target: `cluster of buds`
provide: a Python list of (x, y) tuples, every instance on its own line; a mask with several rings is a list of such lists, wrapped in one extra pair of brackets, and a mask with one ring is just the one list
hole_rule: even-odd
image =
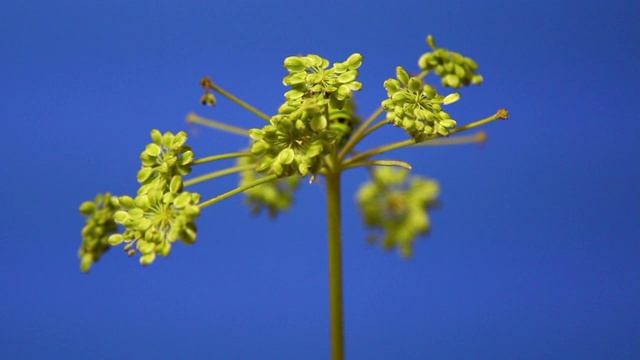
[(418, 143), (437, 134), (444, 136), (449, 135), (449, 129), (455, 127), (456, 123), (447, 112), (442, 110), (442, 105), (447, 105), (458, 101), (460, 97), (458, 93), (452, 93), (445, 97), (438, 94), (435, 88), (423, 83), (422, 79), (418, 77), (410, 77), (403, 67), (398, 66), (396, 70), (397, 79), (389, 79), (384, 82), (384, 86), (387, 90), (388, 98), (382, 102), (382, 106), (387, 112), (387, 120), (394, 125), (403, 129)]
[(375, 231), (381, 231), (383, 236), (378, 236), (373, 233), (369, 236), (369, 242), (374, 243), (380, 242), (386, 250), (397, 248), (403, 257), (409, 257), (412, 253), (412, 247), (417, 236), (425, 234), (429, 231), (430, 225), (427, 209), (434, 204), (439, 192), (439, 185), (435, 181), (419, 177), (408, 178), (408, 170), (388, 167), (379, 167), (372, 170), (372, 180), (362, 185), (357, 194), (357, 201), (360, 207), (365, 225)]
[(197, 205), (200, 198), (199, 194), (181, 191), (182, 183), (180, 176), (176, 174), (171, 181), (167, 189), (153, 188), (144, 193), (133, 198), (124, 195), (118, 199), (122, 209), (114, 214), (114, 220), (125, 227), (125, 231), (121, 234), (113, 234), (108, 239), (109, 244), (113, 246), (125, 243), (124, 249), (130, 257), (135, 254), (137, 249), (141, 254), (140, 263), (144, 265), (151, 264), (155, 259), (157, 254), (167, 257), (174, 242), (181, 240), (186, 244), (193, 244), (196, 239), (196, 226), (194, 221), (200, 214), (200, 209)]
[(471, 84), (480, 85), (483, 81), (483, 77), (479, 74), (477, 74), (478, 66), (474, 60), (452, 51), (437, 47), (432, 36), (430, 34), (427, 38), (427, 42), (433, 51), (422, 55), (419, 59), (418, 64), (421, 69), (428, 71), (433, 70), (437, 75), (441, 77), (441, 84), (446, 87), (459, 88)]
[(270, 119), (270, 124), (260, 129), (250, 129), (250, 135), (254, 142), (250, 151), (258, 158), (256, 170), (262, 173), (273, 173), (281, 177), (285, 177), (297, 174), (303, 177), (310, 173), (315, 173), (322, 168), (324, 155), (328, 154), (339, 137), (338, 133), (331, 129), (329, 122), (330, 108), (342, 109), (352, 97), (352, 92), (361, 89), (362, 84), (355, 80), (358, 75), (358, 69), (362, 62), (362, 55), (353, 53), (345, 62), (335, 64), (329, 69), (329, 61), (316, 55), (309, 55), (302, 57), (289, 57), (285, 59), (284, 65), (290, 73), (283, 79), (283, 84), (293, 87), (285, 95), (286, 101), (279, 109), (277, 114)]
[(330, 99), (332, 107), (337, 108), (342, 108), (346, 100), (351, 98), (353, 91), (358, 91), (362, 88), (362, 84), (355, 79), (358, 77), (358, 69), (362, 63), (363, 57), (359, 53), (354, 53), (345, 61), (341, 63), (335, 63), (332, 68), (328, 68), (330, 62), (317, 55), (311, 54), (303, 57), (295, 56), (286, 58), (284, 62), (284, 67), (290, 72), (283, 80), (283, 84), (293, 88), (284, 94), (288, 102), (305, 97), (315, 97), (319, 96), (323, 98)]
[(183, 130), (175, 135), (170, 132), (166, 132), (162, 134), (155, 128), (151, 133), (152, 143), (148, 144), (140, 156), (142, 167), (137, 176), (138, 181), (142, 184), (137, 194), (145, 194), (149, 189), (154, 188), (165, 189), (170, 181), (177, 175), (181, 177), (187, 175), (191, 172), (191, 168), (194, 158), (194, 154), (189, 146), (184, 145), (187, 139), (187, 135)]
[(82, 230), (82, 243), (78, 253), (81, 262), (80, 266), (82, 272), (88, 272), (93, 264), (99, 260), (104, 253), (110, 249), (107, 239), (118, 230), (117, 225), (113, 218), (114, 213), (119, 209), (119, 203), (117, 197), (113, 196), (109, 193), (97, 195), (94, 201), (87, 201), (81, 204), (79, 209), (81, 214), (87, 218), (85, 225)]
[[(141, 252), (140, 263), (144, 265), (152, 264), (157, 254), (168, 256), (172, 243), (181, 240), (188, 245), (196, 241), (196, 226), (194, 222), (201, 212), (197, 204), (200, 198), (199, 194), (183, 191), (182, 176), (190, 173), (194, 155), (188, 146), (184, 145), (187, 139), (186, 133), (182, 132), (175, 135), (170, 132), (162, 133), (154, 129), (151, 133), (152, 143), (148, 144), (140, 156), (143, 166), (136, 176), (141, 185), (135, 198), (125, 196), (99, 195), (94, 202), (84, 202), (80, 208), (81, 213), (88, 218), (83, 231), (83, 242), (79, 254), (81, 261), (81, 270), (87, 272), (93, 263), (111, 246), (126, 243), (124, 249), (129, 256)], [(124, 226), (124, 232), (119, 234), (117, 224)]]

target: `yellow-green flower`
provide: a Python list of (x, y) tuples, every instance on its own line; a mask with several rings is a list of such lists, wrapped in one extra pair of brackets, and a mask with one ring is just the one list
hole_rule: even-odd
[(85, 273), (89, 271), (93, 263), (97, 262), (105, 252), (109, 250), (110, 246), (107, 240), (109, 236), (117, 231), (117, 225), (113, 218), (113, 214), (120, 208), (118, 198), (109, 193), (97, 195), (94, 201), (89, 201), (82, 203), (79, 209), (82, 215), (88, 217), (82, 230), (82, 243), (78, 253), (81, 263), (81, 271)]
[(381, 242), (383, 247), (388, 250), (397, 248), (403, 257), (409, 257), (412, 253), (412, 247), (415, 240), (419, 235), (424, 235), (429, 231), (430, 223), (427, 209), (434, 204), (439, 192), (439, 184), (433, 180), (417, 177), (408, 178), (408, 171), (404, 169), (397, 169), (390, 167), (377, 167), (372, 170), (372, 180), (364, 184), (359, 190), (356, 198), (362, 212), (365, 225), (374, 231), (369, 237), (372, 242)]
[(169, 132), (162, 134), (155, 128), (151, 133), (152, 143), (148, 144), (140, 156), (142, 163), (142, 167), (137, 176), (138, 181), (142, 184), (137, 194), (144, 194), (151, 188), (158, 187), (157, 182), (163, 182), (167, 183), (176, 175), (183, 176), (191, 173), (191, 168), (194, 158), (194, 154), (189, 146), (184, 145), (187, 139), (187, 134), (183, 131), (176, 134)]
[(453, 93), (445, 97), (438, 94), (435, 88), (423, 83), (419, 77), (410, 77), (403, 67), (398, 66), (396, 70), (397, 79), (389, 79), (383, 83), (387, 90), (388, 98), (382, 102), (382, 106), (387, 112), (387, 120), (394, 125), (404, 129), (417, 143), (435, 135), (448, 136), (450, 129), (454, 128), (457, 124), (447, 112), (443, 111), (442, 106), (456, 102), (460, 97), (458, 93)]
[(172, 244), (180, 240), (188, 245), (196, 241), (196, 226), (194, 221), (200, 214), (200, 209), (197, 205), (200, 198), (199, 194), (186, 192), (177, 192), (183, 187), (179, 176), (174, 176), (167, 192), (157, 188), (151, 188), (144, 194), (138, 195), (135, 199), (127, 196), (120, 197), (119, 202), (125, 210), (117, 211), (113, 216), (115, 221), (125, 227), (124, 233), (111, 235), (108, 239), (109, 244), (116, 245), (125, 242), (125, 249), (131, 256), (137, 251), (132, 248), (134, 244), (141, 255), (140, 262), (144, 265), (151, 264), (155, 259), (157, 254), (167, 257), (171, 250)]

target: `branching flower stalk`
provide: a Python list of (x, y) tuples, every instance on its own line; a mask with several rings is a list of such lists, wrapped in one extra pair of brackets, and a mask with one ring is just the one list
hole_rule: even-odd
[[(327, 196), (329, 293), (332, 359), (343, 359), (345, 355), (342, 293), (341, 178), (345, 171), (359, 167), (368, 168), (371, 179), (360, 187), (355, 197), (366, 225), (371, 231), (367, 242), (381, 244), (385, 250), (397, 250), (404, 259), (413, 255), (413, 244), (418, 237), (427, 234), (431, 225), (427, 211), (436, 203), (441, 186), (434, 180), (408, 174), (412, 165), (400, 159), (378, 159), (374, 158), (399, 148), (484, 143), (487, 137), (483, 131), (464, 136), (451, 136), (509, 116), (504, 108), (486, 118), (460, 126), (449, 113), (449, 105), (461, 100), (457, 92), (442, 95), (424, 80), (432, 73), (440, 77), (442, 87), (456, 88), (482, 83), (483, 79), (477, 72), (478, 66), (472, 59), (436, 46), (430, 35), (426, 40), (431, 50), (420, 57), (418, 64), (421, 72), (413, 77), (401, 66), (396, 67), (396, 77), (383, 82), (388, 98), (381, 100), (381, 107), (363, 121), (357, 113), (352, 94), (364, 86), (356, 79), (364, 57), (357, 53), (331, 66), (328, 60), (314, 54), (288, 57), (283, 62), (288, 73), (282, 81), (290, 89), (284, 93), (285, 101), (274, 115), (270, 116), (228, 92), (207, 77), (200, 82), (204, 92), (200, 103), (211, 106), (217, 105), (216, 94), (227, 98), (268, 123), (260, 128), (247, 129), (189, 114), (186, 122), (206, 126), (232, 134), (247, 137), (250, 148), (237, 152), (198, 157), (186, 143), (187, 133), (151, 131), (151, 141), (140, 155), (141, 167), (137, 174), (139, 185), (136, 196), (102, 194), (80, 206), (80, 211), (87, 219), (82, 232), (83, 241), (79, 251), (81, 271), (86, 272), (111, 248), (122, 244), (128, 256), (140, 255), (139, 263), (150, 266), (159, 256), (168, 257), (175, 243), (194, 244), (197, 236), (196, 220), (200, 217), (202, 209), (241, 192), (255, 216), (265, 210), (273, 218), (293, 205), (295, 195), (303, 178), (325, 180)], [(192, 185), (213, 180), (231, 174), (240, 174), (239, 186), (202, 202), (200, 194), (184, 190)], [(362, 140), (389, 124), (405, 131), (410, 139), (362, 150), (355, 150)], [(237, 164), (185, 180), (193, 166), (206, 165), (235, 158)]]

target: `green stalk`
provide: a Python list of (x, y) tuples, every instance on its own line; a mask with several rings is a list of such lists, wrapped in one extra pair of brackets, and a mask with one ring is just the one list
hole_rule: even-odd
[(204, 208), (213, 204), (240, 193), (246, 190), (264, 183), (277, 179), (277, 175), (273, 174), (275, 175), (270, 175), (256, 180), (246, 185), (237, 188), (227, 192), (223, 194), (208, 200), (197, 205), (201, 208)]
[(364, 161), (360, 161), (351, 163), (347, 166), (345, 166), (345, 170), (354, 168), (359, 167), (384, 166), (394, 166), (403, 168), (409, 170), (413, 169), (410, 164), (406, 162), (397, 160), (366, 160)]
[(211, 89), (247, 110), (261, 118), (267, 121), (270, 121), (270, 116), (257, 109), (240, 99), (236, 97), (219, 86), (212, 82), (209, 85)]
[(221, 122), (209, 119), (206, 119), (197, 115), (194, 113), (189, 113), (186, 119), (187, 123), (191, 123), (198, 124), (210, 127), (219, 130), (239, 135), (245, 136), (249, 136), (249, 130), (239, 127), (231, 125)]
[[(416, 144), (417, 143), (411, 139), (383, 145), (355, 155), (343, 163), (344, 167), (351, 167), (356, 162), (368, 159), (371, 157), (396, 149), (409, 146), (416, 146), (423, 143)], [(466, 125), (461, 127), (455, 128), (450, 131), (450, 135), (458, 133), (475, 128), (496, 120), (504, 120), (508, 118), (509, 114), (506, 109), (500, 109), (497, 113), (491, 116)], [(436, 133), (434, 136), (426, 140), (425, 143), (438, 139), (444, 136)]]
[(340, 360), (344, 359), (344, 333), (343, 310), (342, 281), (342, 262), (341, 239), (341, 174), (339, 170), (335, 172), (326, 173), (327, 199), (328, 229), (328, 245), (329, 279), (330, 319), (332, 358), (334, 360)]
[(228, 153), (224, 154), (211, 156), (197, 159), (193, 161), (193, 165), (203, 164), (204, 163), (227, 159), (243, 157), (253, 155), (249, 152), (245, 151), (243, 152)]
[(212, 172), (196, 177), (190, 179), (183, 182), (184, 187), (189, 186), (196, 184), (216, 178), (227, 175), (244, 171), (254, 169), (256, 165), (250, 164), (242, 165), (229, 168)]
[(476, 144), (480, 145), (485, 143), (487, 139), (487, 134), (483, 131), (479, 131), (474, 134), (447, 138), (439, 138), (415, 144), (414, 147), (427, 146), (444, 146), (459, 145)]

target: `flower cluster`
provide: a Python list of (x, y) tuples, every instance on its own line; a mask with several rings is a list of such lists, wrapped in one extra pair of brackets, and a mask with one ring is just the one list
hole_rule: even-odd
[(151, 133), (152, 143), (148, 144), (140, 156), (142, 163), (142, 167), (137, 176), (138, 181), (142, 184), (138, 192), (139, 195), (144, 194), (152, 188), (159, 188), (164, 189), (171, 180), (177, 175), (181, 177), (190, 173), (192, 164), (194, 159), (194, 154), (189, 146), (184, 145), (187, 139), (187, 134), (183, 131), (176, 134), (169, 132), (162, 133), (155, 128)]
[(383, 232), (382, 239), (373, 234), (368, 238), (373, 243), (381, 241), (384, 248), (388, 250), (398, 248), (402, 256), (407, 257), (412, 254), (412, 247), (416, 237), (428, 232), (430, 225), (427, 209), (434, 204), (439, 192), (439, 185), (435, 181), (418, 177), (408, 178), (408, 171), (404, 169), (396, 169), (389, 167), (377, 167), (372, 172), (373, 180), (364, 184), (357, 193), (357, 201), (361, 209), (366, 226)]
[(468, 57), (465, 57), (458, 53), (437, 47), (432, 36), (430, 34), (427, 38), (427, 42), (433, 51), (422, 55), (419, 59), (418, 64), (421, 69), (426, 70), (434, 70), (437, 75), (441, 77), (441, 81), (442, 85), (454, 88), (458, 88), (472, 84), (480, 85), (483, 81), (483, 77), (476, 73), (478, 66), (475, 61)]
[(81, 271), (85, 273), (89, 271), (93, 263), (97, 262), (101, 257), (110, 247), (107, 241), (108, 237), (117, 231), (117, 225), (113, 218), (114, 213), (119, 209), (119, 203), (117, 198), (108, 193), (104, 194), (99, 194), (94, 201), (87, 201), (81, 204), (79, 209), (81, 214), (87, 218), (85, 225), (82, 230), (83, 241), (78, 253), (81, 263)]
[(339, 63), (335, 63), (332, 68), (328, 69), (329, 61), (318, 56), (312, 54), (302, 57), (296, 56), (285, 58), (284, 65), (290, 73), (283, 80), (283, 85), (292, 86), (292, 90), (285, 93), (285, 97), (288, 102), (305, 97), (310, 97), (319, 96), (330, 99), (332, 107), (337, 108), (342, 108), (346, 100), (350, 98), (353, 91), (358, 91), (362, 88), (362, 84), (355, 80), (358, 76), (358, 69), (362, 63), (363, 57), (357, 53), (353, 53), (345, 62)]
[(456, 102), (460, 97), (458, 93), (452, 93), (445, 97), (437, 93), (436, 89), (425, 83), (418, 77), (410, 77), (403, 67), (398, 66), (396, 70), (397, 79), (388, 79), (384, 83), (389, 98), (382, 102), (382, 106), (387, 112), (387, 120), (391, 123), (406, 130), (409, 135), (418, 143), (436, 134), (447, 136), (450, 129), (456, 126), (456, 121), (446, 112), (442, 110), (442, 104), (446, 105)]
[[(156, 259), (156, 253), (166, 257), (170, 253), (172, 243), (180, 240), (188, 244), (195, 242), (196, 234), (195, 219), (200, 215), (200, 209), (197, 205), (200, 195), (183, 191), (182, 176), (190, 173), (194, 155), (188, 146), (184, 145), (187, 139), (186, 133), (182, 132), (175, 134), (168, 132), (162, 134), (155, 129), (150, 133), (153, 143), (148, 144), (140, 156), (142, 163), (142, 168), (136, 176), (141, 184), (136, 197), (123, 196), (99, 195), (94, 202), (84, 202), (79, 209), (83, 215), (89, 217), (82, 232), (83, 242), (79, 253), (82, 271), (87, 272), (91, 266), (109, 247), (125, 242), (124, 250), (132, 257), (138, 250), (142, 255), (139, 261), (144, 265), (150, 264)], [(118, 234), (118, 223), (126, 228), (122, 234)]]
[(331, 129), (328, 118), (330, 108), (339, 109), (345, 106), (351, 98), (351, 92), (362, 88), (361, 83), (355, 80), (358, 75), (358, 68), (363, 60), (361, 54), (353, 54), (345, 62), (337, 63), (331, 68), (327, 69), (329, 61), (316, 55), (308, 55), (304, 57), (290, 57), (285, 60), (285, 66), (290, 72), (284, 79), (283, 84), (292, 86), (292, 90), (285, 93), (286, 102), (279, 108), (278, 113), (270, 119), (270, 124), (260, 129), (250, 129), (250, 135), (254, 142), (250, 150), (258, 159), (255, 171), (262, 173), (273, 173), (283, 178), (295, 174), (302, 176), (319, 171), (323, 165), (323, 157), (327, 154), (338, 138), (338, 133)]
[[(279, 212), (288, 210), (293, 205), (294, 193), (298, 187), (300, 180), (300, 176), (292, 176), (287, 178), (272, 181), (256, 186), (244, 191), (245, 199), (245, 203), (250, 206), (253, 215), (258, 215), (263, 209), (267, 210), (270, 217), (275, 218)], [(248, 184), (262, 177), (263, 176), (252, 169), (241, 172), (239, 187)], [(253, 157), (242, 157), (238, 159), (238, 166), (253, 164), (257, 160)]]
[(152, 264), (158, 254), (167, 257), (170, 251), (172, 244), (179, 240), (187, 244), (193, 244), (196, 239), (196, 226), (194, 221), (200, 214), (200, 209), (197, 205), (200, 198), (199, 194), (181, 191), (183, 182), (177, 174), (169, 183), (168, 189), (153, 188), (134, 198), (123, 196), (118, 199), (123, 210), (117, 211), (113, 217), (116, 222), (123, 225), (126, 230), (121, 234), (113, 234), (108, 239), (109, 244), (113, 246), (126, 242), (124, 249), (130, 256), (136, 254), (133, 244), (141, 254), (140, 263), (144, 265)]

